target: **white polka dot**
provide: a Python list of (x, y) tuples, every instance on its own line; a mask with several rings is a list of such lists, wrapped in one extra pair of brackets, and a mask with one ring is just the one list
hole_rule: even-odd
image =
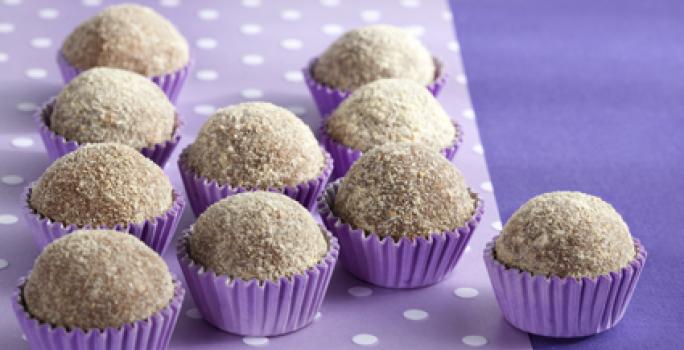
[(471, 109), (466, 109), (462, 112), (462, 116), (467, 119), (471, 120), (475, 118), (475, 114), (473, 110)]
[(199, 18), (200, 19), (206, 21), (212, 21), (218, 19), (219, 15), (218, 11), (214, 9), (200, 9), (197, 14)]
[(474, 347), (478, 347), (483, 346), (487, 344), (487, 340), (485, 337), (477, 335), (469, 335), (462, 338), (462, 342), (466, 345)]
[(501, 231), (503, 229), (502, 222), (500, 221), (495, 221), (491, 223), (492, 228), (493, 228), (498, 231)]
[(465, 298), (467, 299), (476, 297), (479, 293), (477, 289), (466, 287), (461, 287), (454, 290), (454, 295), (461, 298)]
[(18, 218), (16, 216), (8, 214), (0, 214), (0, 224), (7, 225), (13, 224), (17, 222), (18, 220)]
[(9, 60), (9, 55), (7, 53), (1, 52), (0, 53), (0, 62), (5, 62)]
[(242, 63), (246, 65), (257, 66), (255, 65), (260, 65), (264, 63), (264, 57), (260, 55), (256, 54), (247, 54), (242, 57)]
[(470, 252), (472, 248), (471, 247), (470, 245), (467, 245), (464, 251), (466, 252), (464, 253), (466, 253)]
[(180, 0), (159, 0), (159, 2), (160, 6), (167, 7), (178, 7), (180, 4)]
[(40, 68), (30, 68), (25, 71), (25, 75), (29, 78), (34, 79), (42, 79), (46, 77), (48, 72), (44, 69)]
[(101, 5), (102, 1), (100, 0), (82, 0), (81, 2), (83, 6), (93, 7)]
[(17, 110), (24, 112), (32, 112), (36, 111), (39, 108), (37, 104), (32, 102), (18, 102), (16, 106)]
[(461, 84), (465, 85), (467, 83), (467, 79), (465, 75), (463, 73), (459, 73), (455, 78), (458, 83)]
[(372, 295), (374, 291), (370, 288), (361, 286), (356, 286), (348, 289), (348, 293), (353, 296), (358, 297), (367, 297)]
[(303, 45), (302, 41), (298, 39), (289, 38), (281, 41), (281, 45), (284, 49), (291, 50), (297, 50), (301, 49)]
[(201, 38), (197, 39), (196, 44), (197, 47), (201, 49), (210, 50), (215, 48), (219, 45), (216, 39), (212, 38), (204, 37), (206, 38)]
[(13, 32), (15, 28), (13, 24), (11, 23), (4, 22), (0, 22), (0, 33), (9, 33)]
[(342, 33), (343, 29), (340, 25), (336, 24), (327, 24), (322, 27), (322, 30), (325, 34), (330, 35), (337, 35)]
[(4, 0), (3, 3), (8, 6), (16, 6), (21, 4), (23, 2), (20, 0)]
[(295, 21), (301, 19), (302, 15), (300, 11), (292, 9), (287, 9), (282, 11), (280, 15), (283, 20), (291, 21)]
[(450, 41), (447, 45), (447, 48), (451, 51), (455, 52), (459, 52), (460, 50), (460, 46), (458, 42), (454, 41)]
[(22, 334), (22, 340), (27, 341), (26, 335), (24, 334)]
[(6, 175), (2, 176), (1, 180), (4, 184), (11, 185), (18, 185), (22, 183), (23, 183), (24, 179), (20, 176), (16, 175)]
[(261, 0), (242, 0), (242, 4), (244, 7), (253, 8), (261, 6)]
[(375, 336), (370, 334), (358, 334), (354, 336), (353, 335), (352, 341), (356, 344), (362, 346), (371, 346), (377, 344), (378, 340), (379, 339)]
[(364, 22), (371, 23), (379, 21), (381, 17), (381, 15), (380, 11), (371, 9), (367, 9), (369, 10), (362, 10), (360, 14), (361, 18)]
[(322, 316), (322, 313), (320, 312), (318, 312), (315, 314), (314, 321), (318, 321)]
[(244, 344), (251, 346), (253, 346), (258, 347), (267, 345), (269, 342), (268, 338), (264, 337), (253, 337), (247, 336), (249, 337), (243, 337), (242, 339)]
[(60, 12), (56, 9), (52, 8), (43, 8), (38, 11), (38, 16), (43, 19), (54, 19), (58, 17)]
[(307, 110), (305, 107), (295, 105), (291, 105), (291, 106), (284, 107), (296, 115), (301, 117), (302, 116), (305, 114), (306, 114)]
[(442, 12), (442, 19), (446, 21), (451, 21), (453, 19), (453, 15), (451, 11), (446, 10)]
[(284, 75), (285, 80), (292, 82), (302, 82), (304, 79), (303, 74), (301, 71), (297, 70), (289, 70), (291, 71), (286, 71)]
[(320, 0), (321, 5), (327, 7), (335, 7), (339, 5), (340, 1), (338, 0)]
[(193, 109), (195, 113), (202, 115), (207, 115), (207, 116), (212, 114), (216, 111), (216, 107), (212, 105), (206, 104), (199, 104), (201, 105), (196, 105)]
[(484, 150), (482, 145), (481, 144), (477, 144), (472, 147), (473, 152), (480, 155), (484, 154)]
[(489, 192), (493, 192), (493, 188), (492, 183), (487, 181), (488, 182), (482, 182), (480, 186), (482, 190)]
[(4, 269), (8, 267), (9, 266), (9, 262), (8, 261), (4, 259), (0, 259), (0, 269)]
[(51, 46), (52, 42), (50, 38), (43, 37), (39, 37), (31, 40), (31, 46), (35, 48), (47, 48)]
[(218, 74), (215, 70), (203, 69), (205, 70), (201, 70), (197, 71), (196, 75), (197, 79), (204, 81), (213, 81), (217, 79), (218, 78)]
[(405, 318), (408, 320), (415, 321), (419, 321), (427, 319), (429, 315), (426, 311), (419, 309), (409, 309), (403, 312), (404, 319)]
[(425, 31), (425, 29), (423, 26), (417, 25), (412, 25), (404, 28), (407, 31), (411, 34), (418, 37), (424, 35)]
[(400, 2), (401, 6), (408, 8), (415, 8), (420, 7), (421, 4), (419, 0), (401, 0)]
[(243, 24), (240, 28), (240, 30), (243, 34), (248, 35), (254, 35), (258, 34), (262, 32), (262, 28), (260, 25), (256, 24)]
[(20, 137), (13, 139), (11, 142), (13, 146), (20, 148), (27, 148), (33, 145), (33, 143), (34, 143), (32, 139), (27, 137)]
[(201, 319), (202, 317), (198, 309), (194, 308), (191, 308), (187, 310), (185, 314), (186, 316), (192, 319)]
[(248, 99), (257, 99), (263, 97), (263, 93), (260, 89), (252, 88), (247, 88), (249, 89), (244, 89), (241, 93), (242, 97)]

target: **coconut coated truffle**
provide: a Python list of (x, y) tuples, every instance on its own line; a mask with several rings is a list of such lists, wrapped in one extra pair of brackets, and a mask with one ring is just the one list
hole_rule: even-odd
[(326, 131), (336, 141), (350, 148), (364, 152), (375, 146), (387, 143), (408, 142), (421, 143), (435, 150), (440, 150), (447, 147), (453, 143), (457, 131), (450, 119), (439, 103), (425, 87), (406, 79), (380, 79), (358, 88), (337, 108), (326, 122)]
[(134, 149), (128, 146), (110, 143), (86, 145), (58, 159), (48, 167), (32, 188), (29, 201), (31, 206), (37, 213), (54, 221), (68, 224), (112, 227), (118, 224), (137, 223), (160, 216), (170, 208), (173, 200), (172, 187), (169, 180), (161, 168)]
[(195, 142), (182, 153), (182, 162), (197, 174), (219, 183), (234, 186), (265, 189), (269, 187), (291, 186), (314, 179), (320, 175), (325, 164), (323, 152), (310, 129), (301, 120), (288, 110), (266, 102), (252, 102), (239, 104), (220, 109), (203, 125)]
[(137, 149), (148, 147), (167, 141), (172, 137), (175, 125), (175, 109), (161, 89), (150, 80), (138, 74), (120, 69), (101, 67), (85, 71), (70, 82), (57, 96), (50, 120), (50, 129), (69, 140), (74, 140), (80, 143), (115, 142), (125, 144)]
[(30, 315), (39, 320), (58, 327), (88, 329), (116, 327), (148, 318), (168, 305), (174, 294), (173, 281), (166, 265), (161, 257), (139, 240), (129, 234), (113, 231), (79, 230), (54, 241), (46, 247), (38, 257), (23, 289), (23, 300)]
[(378, 146), (363, 154), (342, 180), (334, 204), (334, 213), (351, 226), (383, 237), (390, 236), (397, 240), (403, 237), (413, 238), (455, 229), (464, 226), (474, 213), (476, 200), (470, 192), (460, 171), (439, 153), (419, 144), (399, 143)]
[(267, 192), (245, 192), (224, 199), (212, 205), (198, 218), (189, 237), (189, 252), (192, 259), (201, 265), (217, 274), (243, 279), (275, 280), (301, 273), (318, 263), (328, 251), (328, 243), (322, 230), (307, 210), (295, 201), (282, 194)]
[(534, 197), (517, 210), (506, 224), (495, 244), (495, 253), (498, 260), (508, 266), (535, 274), (564, 277), (592, 277), (619, 270), (633, 260), (636, 254), (635, 247), (627, 226), (621, 217), (610, 204), (595, 196), (577, 192), (551, 192)]
[(69, 35), (63, 44), (61, 52), (69, 63), (79, 69), (84, 70), (98, 66), (104, 66), (120, 68), (130, 70), (149, 77), (173, 72), (182, 68), (189, 62), (189, 50), (187, 41), (177, 30), (173, 24), (149, 7), (131, 4), (121, 4), (108, 7), (93, 17), (82, 23)]
[(318, 59), (313, 68), (313, 75), (316, 81), (325, 85), (338, 89), (350, 91), (375, 80), (382, 78), (403, 78), (412, 80), (421, 85), (426, 86), (434, 81), (436, 74), (436, 67), (431, 54), (415, 37), (408, 32), (400, 28), (388, 25), (372, 25), (349, 31), (333, 43)]

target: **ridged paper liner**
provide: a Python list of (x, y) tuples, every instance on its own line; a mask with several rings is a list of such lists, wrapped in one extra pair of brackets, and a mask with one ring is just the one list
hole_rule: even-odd
[[(345, 176), (348, 171), (355, 162), (362, 156), (363, 152), (346, 146), (334, 140), (328, 133), (324, 122), (319, 131), (321, 142), (326, 149), (331, 155), (334, 161), (334, 165), (330, 181), (332, 181)], [(452, 162), (463, 140), (463, 133), (459, 125), (455, 122), (452, 122), (456, 129), (456, 135), (451, 144), (451, 145), (441, 150), (440, 153), (446, 157), (450, 161)]]
[(93, 329), (86, 330), (78, 328), (74, 329), (66, 329), (62, 327), (54, 327), (46, 323), (41, 322), (31, 316), (26, 309), (23, 301), (22, 290), (26, 279), (22, 278), (12, 297), (12, 304), (14, 312), (30, 348), (36, 350), (136, 350), (140, 349), (151, 350), (163, 350), (167, 348), (177, 321), (181, 309), (185, 291), (179, 281), (174, 280), (174, 296), (166, 307), (146, 319), (123, 325), (119, 328)]
[(35, 242), (40, 250), (53, 241), (78, 229), (110, 229), (123, 232), (128, 233), (138, 238), (162, 256), (172, 239), (181, 216), (185, 203), (182, 196), (174, 190), (173, 193), (173, 201), (171, 207), (163, 214), (153, 219), (146, 220), (142, 223), (130, 223), (126, 225), (117, 225), (112, 228), (104, 226), (91, 227), (90, 225), (80, 227), (74, 224), (66, 225), (61, 222), (54, 221), (39, 214), (30, 205), (30, 197), (32, 188), (34, 184), (30, 184), (24, 191), (22, 195), (22, 207), (25, 220), (29, 226)]
[[(52, 98), (35, 113), (34, 118), (40, 135), (43, 142), (50, 161), (54, 161), (64, 155), (74, 151), (82, 145), (75, 141), (68, 141), (62, 136), (57, 134), (50, 129), (50, 120), (54, 105), (54, 98)], [(168, 140), (150, 147), (146, 147), (139, 150), (141, 154), (163, 168), (180, 141), (181, 135), (179, 131), (181, 124), (176, 116), (176, 125), (172, 137)]]
[(495, 258), (495, 237), (485, 248), (484, 259), (498, 303), (506, 320), (518, 329), (537, 335), (552, 337), (581, 337), (600, 333), (615, 326), (623, 317), (644, 266), (647, 254), (645, 249), (637, 239), (633, 240), (637, 255), (627, 266), (615, 272), (593, 278), (585, 277), (580, 278), (534, 275), (515, 268), (508, 268)]
[(332, 210), (340, 182), (338, 181), (328, 185), (325, 192), (319, 199), (318, 208), (322, 219), (328, 229), (338, 238), (341, 249), (340, 259), (346, 270), (361, 279), (378, 286), (389, 288), (415, 288), (428, 286), (441, 281), (454, 269), (481, 219), (483, 212), (483, 201), (472, 194), (476, 207), (472, 216), (465, 225), (454, 230), (431, 234), (427, 237), (417, 237), (413, 239), (404, 237), (397, 241), (390, 237), (381, 238), (376, 234), (353, 228), (336, 216)]
[(233, 279), (226, 275), (217, 275), (194, 262), (188, 253), (187, 244), (192, 229), (187, 230), (177, 244), (177, 256), (189, 290), (200, 313), (207, 322), (224, 331), (245, 336), (273, 336), (292, 332), (307, 326), (313, 321), (326, 293), (339, 253), (339, 245), (335, 238), (321, 227), (326, 234), (329, 244), (328, 251), (321, 261), (304, 272), (290, 277), (283, 277), (276, 281), (268, 281)]
[[(175, 72), (157, 76), (149, 77), (156, 85), (158, 85), (167, 96), (171, 102), (175, 104), (191, 68), (193, 60), (191, 58), (187, 64)], [(57, 55), (57, 61), (64, 83), (68, 83), (82, 72), (82, 70), (70, 64), (66, 58), (62, 54), (60, 50)]]
[[(178, 160), (178, 165), (185, 189), (188, 200), (195, 215), (198, 216), (212, 204), (226, 197), (240, 193), (261, 190), (256, 188), (235, 187), (228, 185), (222, 185), (215, 181), (198, 175), (183, 163), (182, 155)], [(333, 170), (333, 161), (329, 153), (323, 150), (325, 158), (325, 164), (321, 174), (317, 177), (313, 179), (295, 186), (273, 187), (268, 187), (265, 191), (281, 193), (290, 197), (300, 203), (309, 210), (313, 210), (318, 197), (325, 187)], [(186, 148), (183, 153), (188, 149)]]
[[(324, 85), (315, 80), (312, 73), (313, 68), (318, 58), (316, 57), (310, 61), (308, 65), (302, 70), (306, 84), (322, 118), (326, 118), (338, 107), (340, 103), (350, 95), (349, 91), (332, 88)], [(436, 97), (439, 93), (447, 82), (447, 75), (441, 61), (433, 57), (434, 62), (436, 67), (435, 80), (425, 87)]]

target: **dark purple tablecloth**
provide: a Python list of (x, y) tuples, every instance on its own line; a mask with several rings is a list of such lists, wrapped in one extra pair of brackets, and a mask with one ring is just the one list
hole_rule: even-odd
[(532, 336), (534, 347), (543, 349), (571, 347), (581, 349), (684, 349), (684, 235), (682, 221), (684, 217), (684, 14), (684, 1), (585, 1), (451, 0), (472, 98), (501, 215), (505, 221), (519, 205), (534, 195), (551, 190), (578, 190), (598, 195), (611, 202), (624, 217), (634, 235), (642, 240), (649, 252), (646, 268), (624, 320), (614, 329), (601, 335), (572, 341), (560, 341)]

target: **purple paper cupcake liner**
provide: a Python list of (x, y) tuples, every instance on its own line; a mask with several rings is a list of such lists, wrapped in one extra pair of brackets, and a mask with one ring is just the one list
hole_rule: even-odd
[[(171, 73), (158, 76), (149, 77), (153, 82), (160, 87), (167, 96), (171, 102), (175, 104), (191, 68), (193, 61), (191, 58), (188, 63), (180, 69)], [(82, 72), (84, 71), (70, 64), (60, 51), (57, 53), (57, 61), (64, 83), (68, 83)]]
[(328, 239), (329, 250), (319, 263), (300, 274), (289, 277), (282, 277), (276, 281), (268, 281), (233, 279), (226, 275), (217, 275), (194, 262), (188, 253), (187, 242), (192, 229), (188, 229), (177, 243), (177, 256), (191, 295), (201, 315), (207, 322), (224, 331), (245, 336), (273, 336), (293, 332), (312, 323), (322, 303), (332, 276), (339, 252), (338, 242), (329, 232), (324, 230)]
[(181, 309), (185, 291), (180, 282), (174, 279), (174, 296), (166, 307), (146, 319), (123, 325), (118, 328), (94, 329), (86, 330), (78, 328), (74, 329), (66, 329), (62, 327), (54, 327), (46, 323), (41, 322), (31, 316), (25, 308), (22, 293), (25, 277), (19, 280), (19, 285), (12, 296), (12, 306), (21, 329), (24, 333), (30, 349), (41, 350), (135, 350), (139, 349), (156, 350), (163, 350), (167, 348)]
[[(43, 142), (50, 161), (54, 161), (64, 155), (74, 151), (82, 145), (75, 141), (68, 141), (62, 136), (57, 134), (50, 129), (50, 120), (54, 105), (54, 98), (52, 98), (35, 113), (34, 118), (38, 128), (39, 133)], [(180, 129), (182, 124), (178, 118), (176, 118), (176, 125), (171, 139), (153, 146), (140, 149), (141, 154), (163, 168), (178, 144), (181, 138)]]
[(61, 222), (54, 221), (39, 214), (30, 205), (30, 197), (33, 184), (27, 186), (22, 195), (22, 204), (24, 217), (30, 228), (35, 242), (39, 248), (41, 250), (51, 242), (78, 229), (110, 229), (130, 234), (138, 238), (162, 256), (172, 239), (184, 208), (185, 204), (182, 196), (174, 190), (173, 193), (173, 202), (171, 206), (164, 214), (153, 219), (146, 220), (142, 223), (130, 223), (126, 225), (117, 225), (112, 228), (104, 226), (99, 226), (93, 227), (89, 225), (81, 227), (74, 224), (66, 225)]
[(390, 237), (381, 238), (377, 235), (353, 228), (336, 216), (332, 210), (340, 182), (338, 181), (328, 185), (325, 192), (319, 199), (318, 208), (322, 219), (327, 228), (338, 238), (341, 249), (340, 259), (346, 270), (358, 278), (378, 286), (389, 288), (416, 288), (428, 286), (440, 282), (454, 269), (480, 221), (483, 214), (483, 201), (473, 194), (476, 205), (473, 215), (464, 226), (454, 230), (431, 234), (429, 237), (419, 237), (412, 239), (404, 237), (397, 242)]
[[(333, 181), (346, 175), (346, 174), (351, 167), (363, 154), (361, 151), (350, 148), (334, 140), (328, 133), (325, 126), (325, 122), (320, 128), (319, 133), (321, 142), (325, 148), (331, 155), (334, 161), (334, 167), (329, 181)], [(463, 140), (463, 133), (459, 125), (455, 122), (452, 122), (456, 129), (456, 135), (450, 146), (444, 148), (439, 152), (452, 162)]]
[(495, 256), (495, 237), (485, 248), (484, 259), (497, 301), (506, 320), (515, 327), (523, 331), (542, 336), (564, 338), (588, 336), (606, 331), (616, 325), (623, 317), (644, 266), (647, 254), (645, 249), (637, 239), (633, 240), (637, 255), (627, 266), (615, 272), (593, 278), (585, 277), (581, 278), (533, 275), (515, 268), (510, 268), (499, 262)]
[[(313, 68), (318, 58), (316, 57), (310, 61), (308, 65), (303, 69), (303, 73), (306, 84), (316, 104), (322, 118), (327, 118), (337, 107), (344, 100), (350, 95), (350, 91), (335, 89), (324, 85), (316, 81), (312, 73)], [(433, 58), (436, 68), (435, 80), (426, 87), (436, 98), (447, 82), (447, 75), (445, 71), (444, 66), (440, 60)]]
[[(240, 193), (259, 190), (261, 189), (238, 187), (233, 187), (229, 185), (222, 185), (213, 180), (210, 180), (205, 177), (197, 175), (193, 170), (183, 164), (183, 156), (178, 158), (178, 165), (188, 200), (195, 216), (198, 216), (212, 204), (226, 197)], [(314, 209), (317, 198), (323, 190), (328, 181), (333, 170), (333, 161), (329, 153), (323, 150), (325, 157), (325, 164), (321, 174), (316, 178), (295, 186), (273, 187), (268, 187), (265, 191), (281, 193), (290, 197), (300, 203), (310, 211)], [(186, 148), (183, 153), (188, 149)]]

